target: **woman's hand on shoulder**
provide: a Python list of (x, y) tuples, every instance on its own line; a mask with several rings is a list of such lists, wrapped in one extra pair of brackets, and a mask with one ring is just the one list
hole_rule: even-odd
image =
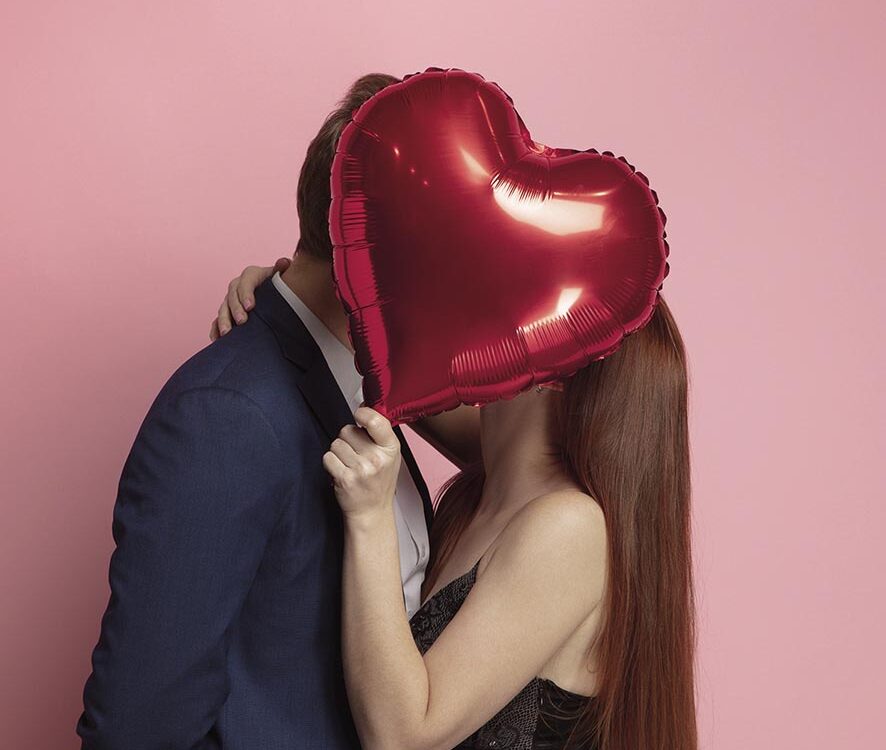
[(241, 274), (229, 283), (227, 292), (219, 308), (216, 319), (211, 323), (210, 339), (214, 341), (229, 332), (235, 324), (240, 325), (246, 322), (248, 318), (248, 313), (254, 306), (254, 292), (257, 287), (276, 272), (284, 272), (290, 265), (292, 261), (288, 258), (279, 258), (272, 267), (247, 266)]

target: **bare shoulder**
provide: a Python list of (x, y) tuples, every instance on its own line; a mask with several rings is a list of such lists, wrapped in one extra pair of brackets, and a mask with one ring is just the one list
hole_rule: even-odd
[(511, 542), (537, 540), (539, 544), (548, 545), (571, 544), (577, 542), (584, 546), (590, 541), (605, 541), (605, 518), (601, 507), (590, 495), (578, 490), (557, 490), (540, 496), (531, 501), (514, 516), (509, 523), (507, 529)]
[(549, 524), (554, 528), (568, 528), (575, 524), (581, 525), (581, 531), (587, 531), (605, 526), (602, 508), (592, 496), (580, 490), (566, 489), (543, 494), (530, 502), (512, 519), (520, 523)]
[(531, 501), (510, 520), (498, 539), (490, 559), (498, 557), (500, 562), (513, 564), (530, 562), (534, 567), (569, 568), (602, 567), (606, 556), (606, 525), (603, 510), (593, 497), (578, 490), (559, 490), (538, 497)]

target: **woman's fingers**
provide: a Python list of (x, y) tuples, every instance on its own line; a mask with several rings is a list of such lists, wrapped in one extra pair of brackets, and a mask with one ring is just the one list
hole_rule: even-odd
[(362, 476), (372, 475), (376, 471), (384, 467), (390, 458), (391, 453), (382, 449), (369, 435), (366, 430), (352, 424), (348, 424), (341, 429), (339, 435), (331, 444), (330, 451), (337, 456), (344, 466)]
[(375, 443), (380, 446), (388, 448), (399, 448), (399, 441), (388, 419), (378, 412), (370, 407), (360, 406), (354, 413), (355, 420), (358, 425), (364, 428)]
[(227, 300), (225, 300), (219, 307), (217, 319), (217, 325), (220, 336), (224, 336), (231, 330), (232, 326)]
[(377, 445), (365, 430), (358, 426), (353, 424), (347, 424), (341, 430), (338, 437), (344, 440), (358, 453), (366, 453), (374, 449)]
[(291, 259), (286, 257), (282, 257), (277, 260), (274, 265), (273, 270), (276, 272), (284, 272), (291, 264)]
[(231, 316), (238, 325), (245, 323), (247, 319), (246, 312), (241, 303), (239, 288), (246, 273), (244, 270), (244, 274), (230, 282), (226, 299), (227, 305)]
[[(236, 281), (236, 290), (238, 301), (242, 306), (242, 310), (251, 310), (254, 305), (254, 292), (257, 287), (274, 273), (274, 267), (270, 266), (266, 267), (248, 266)], [(243, 316), (243, 323), (247, 319), (244, 311)]]
[(273, 266), (247, 266), (241, 274), (229, 283), (225, 298), (219, 309), (217, 319), (213, 322), (210, 333), (211, 340), (215, 340), (221, 336), (226, 335), (235, 325), (241, 325), (248, 320), (247, 312), (253, 309), (255, 305), (254, 293), (256, 288), (276, 272), (284, 272), (291, 264), (291, 259), (283, 257), (277, 260)]
[(344, 465), (352, 469), (357, 469), (361, 466), (362, 458), (347, 441), (339, 437), (331, 442), (330, 449), (341, 461)]
[(291, 265), (291, 260), (287, 258), (279, 258), (272, 267), (248, 266), (238, 279), (237, 290), (239, 300), (245, 310), (251, 310), (254, 306), (254, 295), (255, 289), (275, 273), (284, 271)]
[(327, 451), (322, 458), (322, 463), (327, 472), (334, 478), (332, 479), (340, 480), (348, 470), (346, 466), (341, 461), (336, 454), (331, 451)]

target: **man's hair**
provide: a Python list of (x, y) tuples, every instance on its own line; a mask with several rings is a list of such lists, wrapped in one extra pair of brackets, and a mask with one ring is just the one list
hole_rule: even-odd
[(391, 75), (375, 73), (364, 75), (354, 82), (335, 110), (329, 114), (319, 132), (310, 143), (300, 174), (297, 191), (297, 208), (300, 226), (300, 237), (297, 250), (331, 263), (333, 250), (328, 227), (328, 216), (330, 204), (330, 176), (333, 159), (341, 132), (359, 107), (372, 96), (387, 86), (401, 80)]

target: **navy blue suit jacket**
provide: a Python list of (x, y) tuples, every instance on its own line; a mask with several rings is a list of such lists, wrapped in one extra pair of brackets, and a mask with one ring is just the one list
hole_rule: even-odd
[[(318, 347), (297, 315), (268, 281), (256, 291), (256, 307), (248, 322), (194, 356), (173, 375), (150, 409), (124, 467), (114, 512), (113, 530), (116, 546), (110, 565), (111, 594), (84, 692), (84, 710), (77, 727), (84, 750), (286, 750), (351, 749), (359, 746), (346, 701), (340, 650), (340, 619), (342, 532), (341, 516), (320, 458), (341, 428), (354, 419)], [(429, 492), (398, 429), (406, 462), (422, 495), (429, 524), (431, 515)]]

